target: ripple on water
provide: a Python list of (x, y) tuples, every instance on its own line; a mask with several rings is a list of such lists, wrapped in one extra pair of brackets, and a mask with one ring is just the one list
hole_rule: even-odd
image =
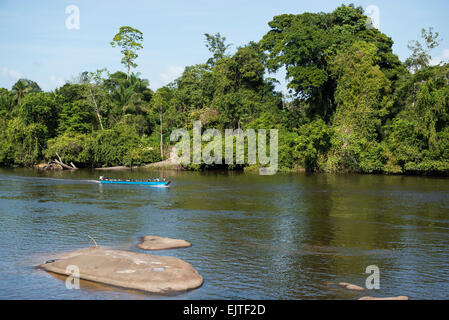
[[(381, 277), (381, 290), (372, 295), (385, 296), (407, 295), (413, 298), (448, 298), (449, 286), (449, 180), (414, 177), (297, 175), (278, 175), (271, 177), (232, 174), (228, 175), (182, 172), (170, 173), (173, 187), (165, 189), (102, 186), (88, 181), (97, 178), (95, 172), (86, 171), (37, 174), (26, 170), (0, 170), (0, 299), (160, 299), (165, 297), (152, 296), (86, 283), (78, 290), (66, 290), (63, 280), (31, 268), (54, 254), (90, 246), (89, 234), (101, 245), (135, 251), (138, 238), (145, 235), (156, 235), (187, 240), (193, 244), (190, 248), (162, 251), (155, 254), (176, 256), (192, 264), (204, 278), (203, 287), (168, 299), (357, 299), (357, 295), (326, 284), (344, 281), (363, 286), (366, 278), (365, 270), (368, 265), (379, 265)], [(110, 173), (119, 177), (159, 176), (160, 173), (134, 171), (125, 173)]]

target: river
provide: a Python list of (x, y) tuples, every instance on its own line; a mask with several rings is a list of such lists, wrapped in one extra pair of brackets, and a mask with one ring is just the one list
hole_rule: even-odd
[[(406, 295), (413, 299), (449, 299), (449, 178), (366, 175), (285, 174), (270, 176), (217, 171), (204, 173), (142, 170), (100, 173), (110, 177), (167, 177), (173, 181), (170, 188), (155, 188), (139, 186), (100, 185), (89, 180), (98, 178), (99, 172), (87, 170), (55, 172), (41, 172), (29, 169), (0, 169), (0, 299), (356, 299), (362, 296), (391, 296)], [(135, 247), (139, 236), (156, 235), (187, 240), (193, 244), (190, 248), (161, 251), (151, 254), (176, 256), (190, 263), (204, 278), (203, 287), (174, 296), (163, 297), (109, 287), (82, 281), (80, 290), (66, 290), (64, 279), (34, 268), (53, 254), (92, 246), (89, 235), (101, 246), (143, 252)], [(358, 293), (339, 288), (335, 283), (343, 281), (365, 287), (366, 268), (372, 265), (379, 267), (380, 289)]]

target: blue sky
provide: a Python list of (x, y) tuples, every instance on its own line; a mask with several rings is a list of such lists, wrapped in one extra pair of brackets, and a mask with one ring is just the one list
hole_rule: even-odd
[[(129, 0), (125, 1), (103, 0), (94, 1), (76, 0), (42, 0), (38, 1), (20, 0), (0, 0), (0, 87), (10, 88), (16, 80), (23, 77), (36, 81), (45, 90), (52, 90), (82, 71), (106, 68), (110, 71), (125, 70), (120, 63), (120, 49), (111, 47), (109, 43), (122, 25), (129, 25), (142, 31), (144, 35), (144, 49), (139, 52), (138, 67), (141, 76), (150, 80), (150, 88), (156, 89), (170, 82), (180, 74), (185, 66), (205, 62), (210, 55), (204, 44), (204, 33), (220, 33), (227, 37), (228, 42), (233, 44), (233, 49), (250, 41), (258, 41), (269, 29), (267, 24), (273, 16), (284, 13), (329, 12), (341, 4), (354, 3), (365, 8), (373, 4), (379, 8), (380, 30), (395, 40), (394, 51), (403, 61), (408, 55), (407, 42), (418, 38), (422, 27), (432, 27), (441, 34), (443, 41), (433, 54), (436, 59), (449, 58), (449, 2), (445, 0), (374, 1), (286, 0), (257, 0), (237, 1), (231, 0), (149, 1)], [(68, 5), (76, 5), (80, 11), (80, 29), (67, 29), (66, 20), (70, 15), (65, 13)]]

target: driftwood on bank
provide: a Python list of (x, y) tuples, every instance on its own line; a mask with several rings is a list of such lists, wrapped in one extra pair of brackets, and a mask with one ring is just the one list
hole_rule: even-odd
[(75, 170), (79, 169), (72, 163), (74, 162), (70, 162), (70, 165), (65, 164), (62, 160), (58, 153), (56, 153), (56, 155), (58, 158), (59, 159), (54, 159), (49, 161), (49, 163), (48, 163), (50, 167), (54, 164), (58, 165), (63, 169), (71, 170)]

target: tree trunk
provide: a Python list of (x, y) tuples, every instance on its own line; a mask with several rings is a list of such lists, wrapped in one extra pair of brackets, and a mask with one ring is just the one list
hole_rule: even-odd
[(99, 122), (101, 130), (104, 130), (102, 122), (101, 114), (100, 113), (94, 96), (93, 95), (92, 90), (89, 84), (89, 89), (92, 101), (94, 105), (94, 109), (97, 115)]
[(162, 128), (162, 112), (160, 112), (160, 146), (161, 160), (163, 160), (163, 145)]

